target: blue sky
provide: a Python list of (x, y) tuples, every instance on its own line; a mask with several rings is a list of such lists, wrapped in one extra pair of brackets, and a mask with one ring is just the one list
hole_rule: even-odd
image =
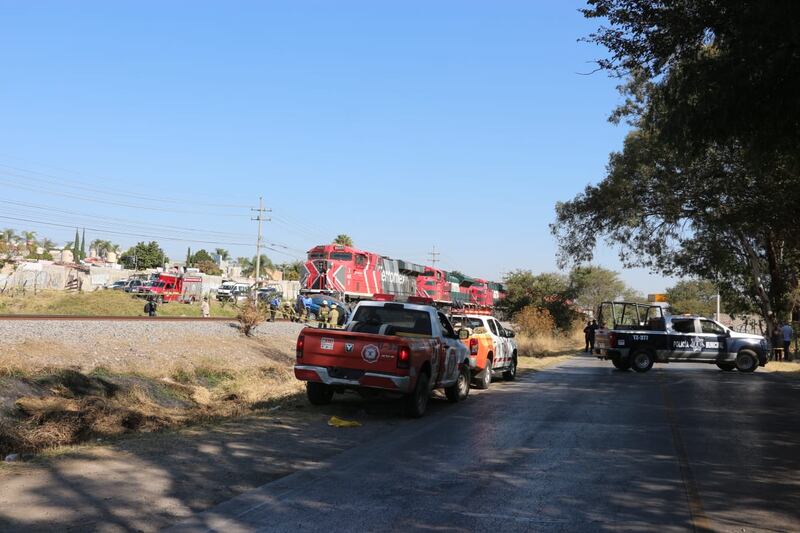
[[(100, 229), (87, 232), (87, 239), (107, 238), (126, 247), (147, 236), (156, 238), (173, 258), (183, 259), (187, 247), (212, 249), (222, 243), (236, 256), (254, 254), (255, 226), (248, 211), (262, 194), (274, 217), (265, 227), (267, 241), (279, 246), (268, 252), (276, 261), (302, 257), (304, 251), (343, 232), (351, 235), (359, 247), (422, 263), (435, 244), (444, 267), (495, 280), (515, 268), (555, 270), (555, 244), (548, 230), (557, 201), (570, 199), (588, 184), (602, 179), (609, 152), (620, 147), (626, 130), (605, 120), (619, 100), (614, 81), (602, 74), (584, 75), (603, 51), (577, 40), (594, 29), (578, 12), (581, 1), (322, 2), (3, 2), (0, 6), (0, 201), (0, 227), (31, 228), (58, 241), (71, 240), (76, 225)], [(643, 292), (661, 291), (670, 281), (636, 270), (623, 272), (624, 279)], [(597, 263), (621, 270), (614, 250), (598, 250)]]

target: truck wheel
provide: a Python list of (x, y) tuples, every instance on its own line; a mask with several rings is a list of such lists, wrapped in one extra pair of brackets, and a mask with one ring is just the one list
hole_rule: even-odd
[(462, 365), (460, 369), (458, 378), (455, 384), (445, 389), (445, 394), (448, 400), (452, 403), (456, 403), (465, 400), (468, 396), (470, 388), (469, 370), (467, 366)]
[(627, 359), (623, 360), (620, 356), (616, 356), (612, 358), (612, 363), (614, 367), (620, 370), (625, 371), (629, 370), (631, 367), (631, 362)]
[(634, 370), (641, 373), (649, 371), (653, 367), (654, 360), (651, 354), (646, 351), (642, 350), (635, 352), (632, 356), (632, 361), (631, 365)]
[(511, 367), (510, 365), (509, 369), (503, 372), (503, 379), (506, 381), (512, 381), (515, 379), (517, 371), (517, 358), (516, 353), (512, 358)]
[(307, 382), (306, 385), (308, 401), (313, 405), (327, 405), (331, 402), (334, 392), (332, 388), (325, 384), (316, 382)]
[(487, 358), (486, 367), (482, 373), (481, 373), (479, 378), (476, 382), (476, 387), (479, 389), (484, 390), (488, 389), (491, 384), (492, 379), (492, 375), (491, 366), (492, 365), (491, 360)]
[(429, 385), (430, 383), (430, 378), (427, 373), (423, 372), (418, 377), (415, 388), (412, 394), (408, 395), (405, 400), (405, 410), (407, 415), (414, 418), (419, 418), (425, 413), (430, 393)]
[(738, 353), (735, 364), (736, 368), (741, 372), (747, 372), (747, 373), (755, 371), (759, 363), (756, 354), (750, 350), (743, 349)]
[(732, 371), (736, 368), (736, 364), (734, 363), (716, 363), (716, 364), (721, 370), (726, 371)]

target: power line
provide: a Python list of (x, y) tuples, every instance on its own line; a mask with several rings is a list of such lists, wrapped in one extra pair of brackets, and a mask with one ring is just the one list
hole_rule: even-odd
[[(164, 236), (150, 235), (95, 228), (86, 226), (85, 228), (91, 231), (109, 233), (134, 237), (156, 239), (181, 242), (189, 242), (205, 244), (227, 245), (232, 246), (248, 246), (248, 243), (231, 242), (211, 241), (195, 239), (180, 238)], [(12, 217), (0, 215), (0, 219), (11, 220), (57, 227), (73, 229), (75, 225), (70, 225), (16, 217)]]
[[(186, 199), (180, 199), (171, 197), (144, 195), (139, 193), (135, 193), (120, 191), (116, 189), (112, 190), (104, 189), (92, 186), (80, 181), (66, 179), (62, 176), (51, 174), (2, 163), (0, 163), (0, 167), (3, 167), (30, 174), (34, 174), (48, 178), (52, 178), (50, 180), (28, 176), (19, 176), (28, 179), (32, 179), (51, 183), (55, 182), (58, 186), (63, 182), (69, 182), (71, 187), (113, 196), (126, 196), (131, 198), (140, 199), (164, 203), (182, 204), (186, 203)], [(222, 204), (215, 202), (192, 202), (197, 205), (204, 205), (212, 207), (242, 208), (247, 206), (232, 204)]]

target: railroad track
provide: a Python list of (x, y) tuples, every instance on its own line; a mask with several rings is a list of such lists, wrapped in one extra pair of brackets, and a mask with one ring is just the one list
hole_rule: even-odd
[[(210, 317), (206, 318), (200, 317), (172, 316), (158, 316), (154, 317), (146, 316), (88, 316), (66, 315), (27, 315), (19, 314), (17, 315), (0, 315), (0, 321), (139, 321), (162, 322), (187, 322), (202, 321), (225, 322), (234, 322), (238, 319), (234, 317)], [(282, 318), (275, 318), (279, 322), (285, 322), (289, 320)]]

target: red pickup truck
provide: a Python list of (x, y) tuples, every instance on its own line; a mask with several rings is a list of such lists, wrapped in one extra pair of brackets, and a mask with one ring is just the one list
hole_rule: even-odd
[[(298, 337), (295, 370), (296, 379), (306, 381), (307, 393), (310, 402), (315, 405), (327, 404), (332, 400), (333, 394), (353, 390), (359, 391), (374, 390), (398, 394), (404, 397), (407, 415), (418, 417), (424, 414), (432, 389), (442, 388), (450, 402), (457, 402), (468, 397), (470, 384), (469, 354), (447, 317), (430, 305), (384, 301), (362, 301), (355, 308), (344, 330), (305, 327)], [(423, 298), (410, 298), (414, 302)]]

